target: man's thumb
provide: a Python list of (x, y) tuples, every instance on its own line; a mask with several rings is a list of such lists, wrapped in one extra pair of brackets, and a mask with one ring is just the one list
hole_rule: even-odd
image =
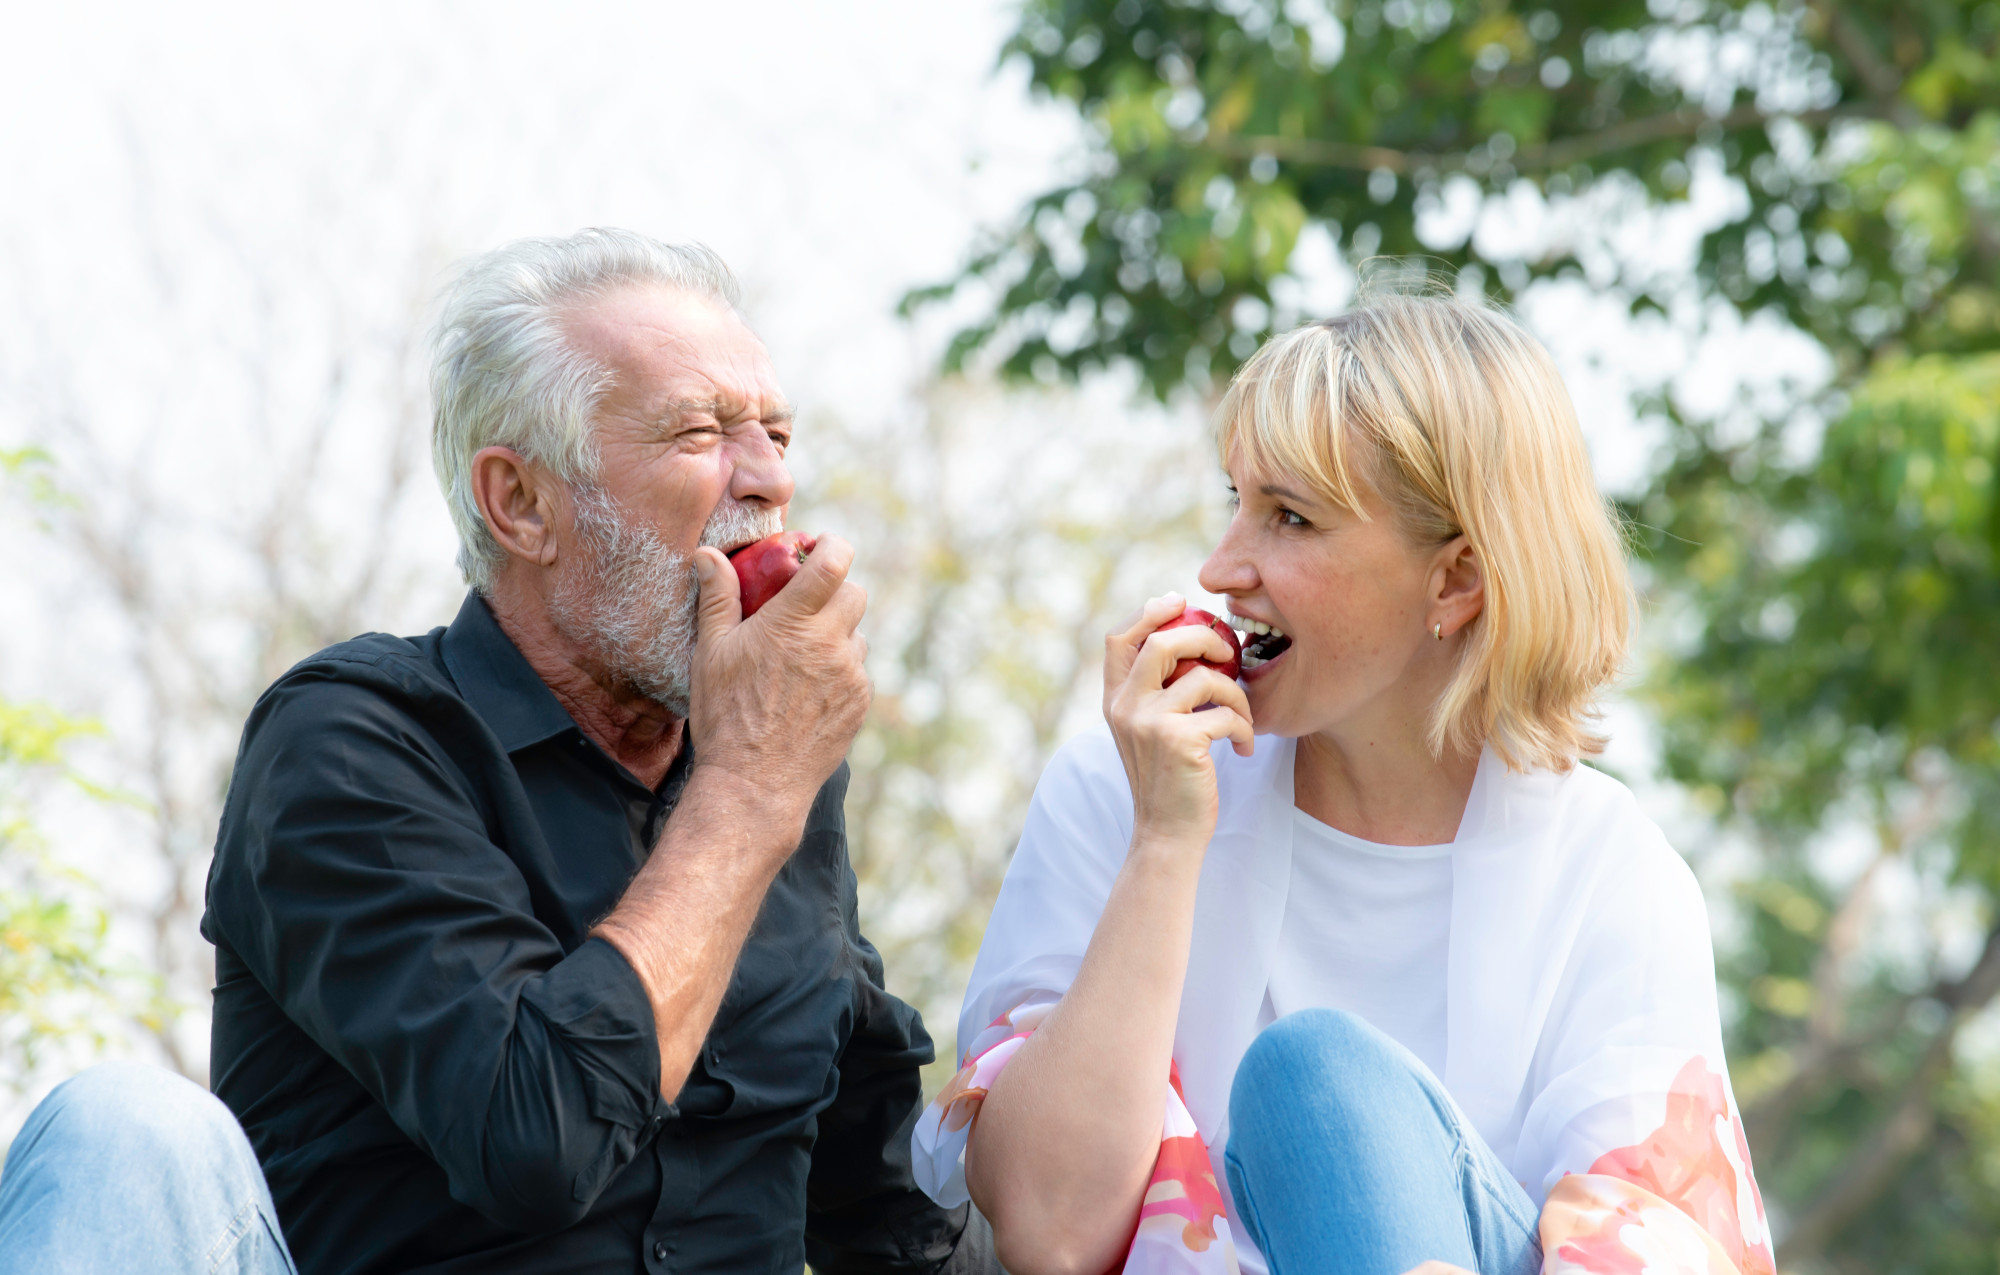
[(719, 549), (705, 545), (697, 550), (692, 561), (699, 585), (697, 616), (697, 639), (716, 633), (725, 632), (741, 622), (740, 582), (734, 569)]

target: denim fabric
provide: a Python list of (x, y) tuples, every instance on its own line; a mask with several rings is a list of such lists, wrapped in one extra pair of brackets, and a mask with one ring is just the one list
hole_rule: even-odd
[(1315, 1008), (1286, 1016), (1257, 1036), (1233, 1079), (1225, 1165), (1241, 1220), (1276, 1275), (1401, 1275), (1428, 1260), (1445, 1261), (1482, 1275), (1533, 1275), (1541, 1268), (1537, 1209), (1427, 1069), (1401, 1046), (1351, 1013)]
[(259, 1165), (243, 1132), (225, 1105), (192, 1082), (156, 1067), (105, 1062), (56, 1087), (34, 1110), (9, 1150), (0, 1178), (0, 1271), (62, 1275), (296, 1275)]

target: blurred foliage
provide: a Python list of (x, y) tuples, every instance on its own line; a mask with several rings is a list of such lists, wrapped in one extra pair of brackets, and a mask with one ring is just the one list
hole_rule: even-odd
[[(87, 779), (69, 765), (65, 749), (77, 736), (95, 733), (94, 725), (69, 718), (44, 705), (0, 702), (0, 1061), (0, 1083), (19, 1088), (31, 1082), (46, 1050), (66, 1043), (102, 1047), (104, 1011), (137, 1012), (143, 1022), (155, 1020), (164, 1012), (146, 979), (115, 969), (105, 949), (106, 916), (89, 902), (96, 890), (86, 875), (59, 864), (33, 820), (32, 788), (55, 780), (76, 786), (94, 800), (117, 801), (123, 798)], [(42, 452), (26, 449), (0, 452), (0, 477), (24, 492), (31, 506), (44, 506), (59, 499)]]
[(51, 1041), (90, 1032), (89, 1005), (108, 992), (110, 984), (103, 947), (105, 920), (101, 913), (79, 907), (57, 891), (87, 884), (83, 878), (55, 867), (18, 794), (21, 784), (36, 772), (62, 771), (62, 745), (81, 728), (43, 707), (0, 704), (0, 854), (5, 856), (5, 885), (0, 887), (0, 1055), (10, 1060), (10, 1080), (18, 1082), (35, 1067), (40, 1050)]
[(857, 577), (869, 592), (868, 640), (875, 694), (868, 720), (853, 747), (847, 819), (866, 932), (883, 953), (891, 989), (923, 1011), (940, 1055), (927, 1081), (939, 1088), (955, 1068), (954, 1028), (962, 994), (1034, 784), (1056, 746), (1098, 718), (1102, 641), (1137, 598), (1191, 572), (1203, 552), (1203, 512), (1214, 507), (1214, 457), (1204, 433), (1187, 422), (1138, 419), (1060, 391), (1023, 396), (960, 382), (932, 387), (917, 411), (867, 429), (824, 417), (809, 423), (810, 446), (799, 449), (800, 483), (792, 524), (842, 534), (859, 546)]
[[(1028, 0), (1004, 56), (1026, 60), (1036, 86), (1078, 110), (1090, 139), (1076, 171), (977, 247), (959, 276), (905, 299), (911, 309), (953, 298), (972, 307), (947, 356), (952, 367), (983, 361), (1046, 382), (1130, 366), (1155, 396), (1211, 396), (1260, 341), (1325, 305), (1312, 245), (1332, 245), (1348, 267), (1377, 254), (1427, 254), (1469, 290), (1512, 302), (1545, 281), (1578, 280), (1685, 325), (1731, 311), (1781, 320), (1829, 352), (1831, 383), (1780, 410), (1699, 418), (1665, 395), (1646, 406), (1670, 439), (1649, 489), (1630, 506), (1654, 601), (1646, 695), (1659, 714), (1667, 772), (1755, 852), (1738, 891), (1743, 934), (1723, 955), (1738, 1088), (1787, 1270), (1991, 1272), (2000, 1243), (2000, 1046), (1989, 1006), (2000, 989), (2000, 494), (2000, 5), (1990, 0), (1548, 0)], [(1659, 248), (1673, 226), (1695, 226), (1686, 261)]]

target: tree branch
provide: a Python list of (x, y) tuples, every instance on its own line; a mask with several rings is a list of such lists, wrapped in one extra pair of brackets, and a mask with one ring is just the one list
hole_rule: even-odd
[(1903, 1162), (1921, 1146), (1938, 1121), (1933, 1092), (1950, 1071), (1956, 1035), (1966, 1022), (2000, 993), (2000, 926), (1990, 931), (1980, 958), (1964, 978), (1940, 988), (1938, 998), (1952, 1010), (1945, 1024), (1936, 1032), (1885, 1116), (1846, 1157), (1844, 1166), (1796, 1217), (1780, 1244), (1781, 1265), (1788, 1267), (1821, 1252), (1856, 1216), (1892, 1184)]
[[(1663, 140), (1694, 137), (1711, 124), (1729, 133), (1789, 120), (1816, 128), (1838, 118), (1871, 116), (1880, 113), (1869, 107), (1840, 106), (1793, 113), (1770, 112), (1746, 105), (1717, 118), (1691, 108), (1625, 121), (1585, 134), (1520, 149), (1505, 161), (1521, 172), (1553, 171), (1604, 155)], [(1226, 134), (1209, 137), (1204, 144), (1209, 151), (1244, 160), (1264, 155), (1290, 163), (1370, 171), (1381, 168), (1401, 175), (1427, 170), (1443, 173), (1471, 171), (1476, 155), (1470, 151), (1429, 153), (1313, 138)]]
[(1828, 37), (1853, 68), (1870, 97), (1886, 108), (1893, 108), (1894, 100), (1902, 87), (1903, 77), (1894, 66), (1879, 56), (1861, 31), (1857, 29), (1833, 0), (1808, 0), (1809, 8), (1826, 26)]

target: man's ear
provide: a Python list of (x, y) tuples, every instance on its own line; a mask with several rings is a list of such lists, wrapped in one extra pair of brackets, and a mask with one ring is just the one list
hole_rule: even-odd
[(1433, 560), (1430, 609), (1432, 625), (1441, 625), (1440, 636), (1449, 636), (1469, 624), (1482, 612), (1484, 604), (1484, 576), (1482, 564), (1465, 535), (1461, 534), (1442, 546)]
[(553, 565), (557, 556), (556, 522), (558, 507), (555, 482), (547, 472), (508, 447), (494, 446), (481, 449), (473, 458), (470, 470), (472, 492), (491, 535), (503, 550), (512, 556), (544, 567)]

